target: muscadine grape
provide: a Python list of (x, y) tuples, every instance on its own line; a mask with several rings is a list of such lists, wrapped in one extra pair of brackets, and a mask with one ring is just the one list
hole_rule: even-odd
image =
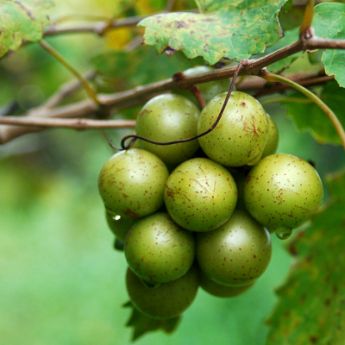
[(278, 144), (279, 138), (279, 134), (278, 129), (276, 124), (273, 120), (270, 115), (267, 114), (268, 122), (269, 123), (267, 135), (267, 139), (266, 143), (261, 159), (267, 156), (276, 152)]
[(166, 213), (157, 213), (140, 220), (129, 230), (125, 240), (125, 254), (129, 266), (136, 274), (147, 282), (151, 284), (165, 283), (179, 278), (185, 274), (191, 267), (194, 259), (194, 238), (192, 234), (178, 227), (170, 218)]
[(206, 158), (194, 158), (183, 163), (176, 168), (169, 177), (166, 184), (165, 193), (165, 202), (168, 212), (174, 221), (184, 228), (193, 231), (201, 232), (213, 230), (225, 223), (231, 216), (236, 204), (237, 196), (237, 190), (236, 185), (230, 173), (222, 166)]
[[(250, 95), (242, 92), (235, 91), (232, 94), (224, 111), (220, 121), (214, 130), (199, 139), (200, 145), (208, 157), (217, 162), (226, 166), (235, 167), (246, 165), (254, 165), (259, 161), (265, 147), (267, 139), (268, 123), (266, 112), (258, 101)], [(202, 133), (211, 128), (220, 112), (227, 93), (222, 93), (211, 100), (202, 111), (198, 123), (198, 134)]]
[(203, 274), (201, 274), (200, 279), (200, 287), (208, 293), (214, 296), (227, 298), (228, 297), (234, 297), (239, 295), (246, 291), (254, 285), (255, 281), (250, 281), (249, 285), (233, 286), (228, 286), (217, 283), (208, 278)]
[(110, 229), (116, 237), (118, 239), (122, 241), (124, 240), (126, 234), (131, 226), (134, 224), (135, 220), (129, 217), (123, 216), (121, 216), (111, 211), (106, 210), (105, 212), (106, 216), (106, 220), (108, 225)]
[(251, 283), (261, 275), (266, 269), (271, 257), (271, 241), (269, 232), (253, 219), (247, 212), (240, 210), (236, 210), (233, 214), (229, 221), (218, 229), (207, 233), (199, 233), (197, 236), (197, 258), (201, 271), (210, 279), (219, 284), (232, 286), (247, 285)]
[(319, 207), (323, 197), (323, 189), (321, 180), (316, 170), (307, 162), (293, 155), (287, 154), (274, 154), (266, 157), (262, 160), (253, 168), (247, 176), (244, 189), (244, 199), (246, 208), (256, 220), (273, 231), (280, 228), (286, 228), (290, 229), (299, 225), (310, 217)]
[(165, 184), (169, 174), (167, 169), (163, 162), (155, 155), (145, 150), (135, 148), (119, 152), (112, 156), (104, 165), (101, 170), (98, 181), (99, 191), (104, 203), (106, 209), (118, 215), (129, 217), (134, 219), (148, 215), (158, 210), (163, 205), (163, 193)]
[(193, 301), (196, 295), (199, 286), (198, 273), (193, 267), (185, 275), (178, 279), (155, 287), (149, 287), (137, 276), (129, 269), (127, 271), (126, 280), (127, 290), (130, 298), (134, 306), (140, 311), (151, 318), (158, 319), (167, 319), (175, 317), (179, 315), (185, 311)]
[[(136, 131), (137, 135), (156, 141), (165, 142), (188, 138), (195, 136), (197, 131), (197, 122), (199, 114), (199, 110), (193, 103), (183, 96), (172, 94), (164, 94), (155, 97), (148, 101), (141, 110), (137, 117), (136, 126)], [(166, 163), (170, 165), (175, 165), (193, 156), (199, 145), (197, 140), (176, 144), (166, 146), (153, 144), (141, 140), (137, 140), (138, 146), (155, 154), (159, 157)]]

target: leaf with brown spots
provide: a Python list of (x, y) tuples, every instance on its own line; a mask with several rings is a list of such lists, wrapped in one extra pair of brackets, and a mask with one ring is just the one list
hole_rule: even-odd
[(172, 13), (155, 15), (147, 18), (140, 22), (139, 25), (145, 27), (145, 44), (154, 45), (162, 53), (168, 48), (175, 50), (182, 50), (188, 58), (203, 57), (208, 63), (213, 64), (224, 58), (239, 60), (249, 58), (252, 54), (262, 53), (268, 45), (277, 41), (281, 33), (277, 15), (286, 0), (244, 0), (231, 1), (221, 0), (197, 0), (198, 6), (202, 13)]
[(49, 21), (47, 14), (47, 10), (52, 6), (53, 2), (49, 0), (2, 0), (0, 4), (0, 58), (9, 51), (17, 50), (23, 42), (34, 42), (39, 41), (42, 37), (43, 30)]
[(126, 325), (128, 327), (132, 327), (133, 332), (132, 335), (132, 341), (136, 340), (147, 333), (159, 330), (161, 330), (168, 334), (174, 332), (178, 325), (181, 317), (178, 317), (166, 320), (161, 320), (153, 319), (145, 315), (140, 312), (135, 308), (133, 306), (131, 302), (127, 302), (123, 307), (131, 309), (131, 314), (129, 319)]
[(298, 236), (293, 244), (293, 254), (297, 256), (297, 262), (293, 267), (286, 283), (278, 290), (279, 302), (272, 316), (269, 321), (271, 329), (267, 341), (267, 345), (306, 345), (310, 344), (335, 345), (343, 345), (345, 337), (345, 260), (344, 252), (345, 244), (345, 172), (329, 179), (329, 186), (331, 197), (323, 211), (314, 217), (309, 227), (302, 236)]

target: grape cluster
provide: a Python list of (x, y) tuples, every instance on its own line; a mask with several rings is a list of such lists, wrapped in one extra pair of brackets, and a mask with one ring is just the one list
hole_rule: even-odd
[[(151, 318), (166, 319), (180, 315), (192, 302), (199, 286), (212, 295), (220, 297), (235, 296), (249, 289), (267, 268), (271, 255), (271, 233), (286, 234), (309, 218), (319, 207), (323, 194), (322, 184), (317, 172), (308, 162), (289, 154), (275, 154), (278, 142), (277, 127), (258, 101), (249, 94), (235, 91), (231, 96), (220, 121), (213, 131), (197, 140), (169, 145), (159, 145), (138, 139), (131, 148), (117, 153), (104, 164), (99, 177), (99, 190), (105, 206), (107, 223), (117, 238), (117, 243), (122, 243), (129, 268), (126, 279), (128, 293), (134, 307)], [(154, 97), (144, 105), (137, 118), (136, 132), (138, 136), (155, 141), (166, 142), (192, 137), (204, 132), (214, 123), (224, 102), (227, 93), (220, 93), (211, 99), (201, 113), (193, 103), (182, 95), (166, 94)]]

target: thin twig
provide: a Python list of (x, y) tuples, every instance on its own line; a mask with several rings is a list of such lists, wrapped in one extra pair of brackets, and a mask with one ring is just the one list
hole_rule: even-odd
[[(100, 132), (102, 136), (102, 138), (106, 141), (107, 145), (111, 148), (113, 152), (116, 152), (120, 150), (113, 144), (113, 143), (111, 139), (108, 135), (104, 129), (103, 128)], [(134, 125), (135, 127), (135, 122)]]
[(326, 49), (345, 49), (345, 40), (343, 39), (328, 39), (316, 37), (311, 38), (313, 39), (309, 39), (306, 41), (304, 41), (303, 50)]
[(21, 117), (8, 116), (0, 118), (0, 124), (5, 125), (9, 125), (24, 126), (33, 127), (56, 128), (85, 129), (100, 129), (123, 128), (131, 128), (135, 127), (135, 121), (131, 120), (104, 120), (82, 119), (57, 119), (53, 118), (27, 117)]
[(202, 110), (205, 107), (206, 103), (206, 102), (199, 88), (195, 85), (193, 85), (190, 89), (191, 93), (192, 92), (200, 107)]
[(62, 23), (70, 21), (108, 21), (112, 19), (108, 17), (110, 16), (99, 15), (87, 14), (68, 14), (70, 15), (65, 15), (52, 20), (51, 25), (51, 26)]
[(44, 33), (44, 36), (52, 36), (70, 34), (77, 34), (86, 33), (100, 35), (104, 35), (106, 31), (113, 29), (127, 27), (134, 27), (145, 17), (139, 16), (135, 16), (131, 17), (118, 19), (111, 19), (94, 22), (75, 24), (67, 26), (62, 26), (52, 25), (47, 28)]
[(267, 81), (272, 82), (279, 82), (287, 84), (293, 88), (297, 91), (301, 92), (303, 94), (318, 106), (327, 116), (331, 122), (335, 129), (340, 139), (342, 145), (345, 150), (345, 131), (340, 121), (334, 112), (316, 95), (309, 90), (297, 83), (285, 77), (265, 71), (263, 71), (262, 75)]
[(67, 62), (63, 56), (56, 50), (45, 41), (41, 39), (40, 44), (43, 49), (44, 49), (67, 69), (77, 78), (87, 93), (90, 98), (98, 105), (100, 105), (101, 104), (99, 100), (96, 92), (91, 85), (74, 67), (74, 66)]

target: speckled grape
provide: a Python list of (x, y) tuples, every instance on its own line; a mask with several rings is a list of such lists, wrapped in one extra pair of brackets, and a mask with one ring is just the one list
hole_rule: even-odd
[(106, 216), (106, 220), (108, 225), (110, 229), (116, 237), (118, 239), (122, 241), (123, 241), (129, 229), (135, 222), (136, 221), (132, 218), (128, 217), (119, 215), (110, 211), (106, 210), (105, 212)]
[(271, 254), (271, 242), (269, 232), (254, 220), (250, 216), (247, 212), (240, 210), (236, 210), (229, 221), (217, 230), (206, 233), (201, 233), (197, 235), (197, 260), (202, 271), (208, 278), (220, 284), (234, 286), (248, 285), (260, 276), (266, 269), (270, 260)]
[(179, 278), (185, 274), (191, 267), (194, 259), (194, 236), (189, 232), (183, 230), (174, 223), (166, 213), (157, 213), (138, 221), (129, 231), (125, 240), (125, 254), (129, 266), (139, 277), (152, 284), (165, 283)]
[[(213, 131), (199, 139), (200, 145), (208, 157), (217, 162), (226, 166), (233, 167), (256, 164), (259, 160), (265, 147), (267, 139), (268, 123), (266, 112), (258, 101), (253, 97), (244, 92), (233, 92), (219, 123)], [(226, 97), (226, 93), (222, 93), (211, 100), (202, 111), (198, 123), (198, 135), (210, 128), (215, 121), (220, 111)]]
[(266, 157), (256, 166), (251, 170), (246, 179), (244, 191), (244, 200), (247, 209), (256, 220), (267, 227), (272, 231), (279, 228), (292, 228), (297, 226), (308, 219), (319, 207), (323, 197), (323, 188), (321, 180), (316, 170), (307, 162), (293, 155), (287, 154), (274, 154)]
[[(164, 142), (188, 138), (195, 136), (197, 131), (197, 121), (200, 113), (198, 109), (193, 103), (183, 96), (172, 94), (164, 94), (155, 97), (146, 103), (137, 116), (136, 127), (136, 131), (138, 135), (155, 141)], [(159, 157), (166, 163), (170, 165), (175, 165), (193, 156), (199, 145), (197, 140), (166, 146), (156, 145), (138, 139), (138, 146), (155, 154)]]
[(201, 232), (210, 231), (215, 229), (225, 223), (231, 216), (236, 204), (237, 196), (237, 190), (236, 185), (230, 173), (222, 166), (206, 158), (194, 158), (183, 163), (176, 168), (169, 177), (166, 184), (165, 193), (165, 202), (168, 212), (174, 221), (184, 228), (192, 231)]
[(230, 297), (234, 297), (239, 295), (246, 291), (253, 286), (255, 282), (251, 281), (248, 285), (234, 286), (228, 286), (216, 283), (208, 278), (203, 274), (201, 274), (200, 279), (200, 286), (203, 290), (212, 295), (217, 297), (221, 297), (225, 298)]
[(149, 317), (156, 319), (167, 319), (175, 317), (184, 312), (193, 301), (197, 293), (199, 283), (198, 278), (198, 272), (193, 268), (180, 278), (171, 282), (160, 285), (156, 287), (149, 287), (142, 282), (130, 269), (128, 269), (126, 279), (127, 291), (132, 302), (137, 309)]
[(276, 124), (271, 117), (267, 113), (268, 123), (269, 123), (267, 135), (267, 139), (266, 143), (261, 159), (276, 152), (278, 146), (279, 138), (279, 134), (278, 129)]
[(162, 161), (150, 152), (140, 149), (131, 149), (126, 151), (122, 151), (112, 156), (104, 165), (101, 170), (98, 181), (99, 191), (104, 203), (106, 209), (119, 215), (123, 215), (134, 219), (148, 215), (159, 209), (163, 203), (163, 196), (164, 188), (168, 175), (168, 170)]

